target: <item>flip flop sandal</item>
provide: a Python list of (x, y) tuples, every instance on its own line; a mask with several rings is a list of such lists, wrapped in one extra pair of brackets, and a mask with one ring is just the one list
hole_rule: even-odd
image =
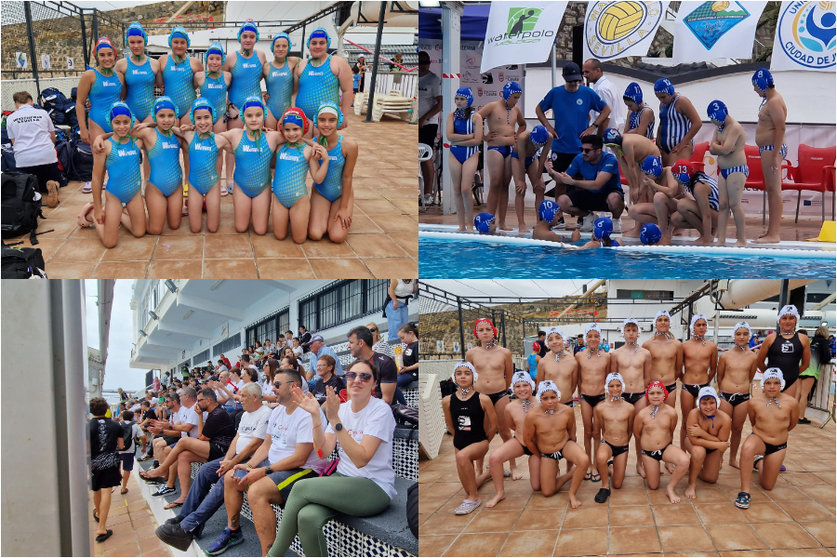
[(735, 506), (741, 509), (748, 509), (750, 501), (750, 494), (745, 492), (739, 492), (737, 497), (735, 501)]
[(590, 481), (592, 478), (592, 474), (589, 472), (588, 471), (585, 475), (583, 480), (586, 481)]
[(164, 510), (169, 510), (178, 508), (182, 506), (184, 502), (171, 502), (164, 506)]
[(94, 520), (98, 523), (100, 520), (96, 509), (94, 509), (93, 512), (93, 516)]
[(123, 494), (123, 495), (127, 493), (128, 493), (128, 489), (127, 488), (123, 488), (122, 490), (121, 488), (121, 494)]
[(786, 472), (787, 469), (786, 468), (784, 465), (781, 465), (780, 470), (780, 472)]
[(600, 474), (596, 473), (594, 473), (593, 475), (592, 473), (591, 481), (594, 482), (599, 482), (601, 481), (601, 477)]
[(474, 501), (465, 499), (455, 511), (455, 515), (466, 515), (472, 512), (481, 505), (481, 500)]
[(113, 531), (109, 529), (107, 529), (106, 533), (97, 535), (95, 539), (99, 543), (103, 542), (113, 535)]
[(82, 188), (82, 193), (87, 194), (93, 193), (92, 192), (92, 186), (91, 182), (86, 182)]

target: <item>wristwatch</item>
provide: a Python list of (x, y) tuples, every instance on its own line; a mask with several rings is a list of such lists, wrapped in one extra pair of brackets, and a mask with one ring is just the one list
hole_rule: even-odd
[(272, 474), (274, 471), (272, 469), (270, 465), (268, 465), (264, 467), (264, 468), (266, 475), (266, 476)]
[(334, 430), (339, 432), (339, 431), (343, 430), (343, 426), (341, 422), (339, 422), (334, 425)]

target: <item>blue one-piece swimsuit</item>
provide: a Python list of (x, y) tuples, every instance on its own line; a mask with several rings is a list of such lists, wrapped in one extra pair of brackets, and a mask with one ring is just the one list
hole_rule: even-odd
[(201, 98), (207, 99), (214, 108), (215, 116), (213, 120), (213, 124), (217, 123), (219, 119), (224, 116), (226, 109), (227, 92), (228, 88), (223, 73), (217, 78), (209, 78), (209, 72), (207, 72), (203, 83), (200, 88), (200, 94)]
[(128, 143), (121, 144), (112, 137), (108, 139), (112, 144), (111, 150), (105, 161), (105, 167), (109, 176), (107, 192), (116, 197), (125, 205), (129, 202), (141, 191), (140, 150), (132, 137)]
[(254, 96), (261, 98), (261, 92), (260, 83), (262, 75), (262, 65), (258, 57), (258, 54), (254, 51), (249, 58), (245, 58), (240, 52), (236, 52), (236, 62), (231, 70), (232, 78), (229, 90), (229, 101), (240, 110), (247, 97)]
[(111, 108), (114, 103), (120, 101), (122, 88), (122, 84), (116, 74), (109, 76), (105, 76), (99, 72), (95, 67), (93, 70), (96, 74), (96, 78), (91, 86), (88, 94), (88, 98), (90, 102), (90, 109), (88, 117), (103, 129), (106, 133), (113, 132), (108, 116)]
[(162, 69), (165, 94), (173, 100), (178, 109), (178, 113), (180, 117), (187, 116), (196, 97), (193, 79), (194, 75), (189, 57), (180, 63), (176, 63), (172, 55), (169, 55), (166, 65)]
[(270, 185), (270, 161), (273, 154), (270, 147), (265, 133), (259, 133), (258, 143), (250, 139), (245, 129), (234, 153), (235, 159), (234, 181), (244, 194), (251, 198), (255, 198)]
[(330, 67), (331, 55), (320, 65), (315, 67), (309, 59), (299, 77), (299, 88), (296, 100), (296, 106), (302, 110), (310, 120), (315, 120), (317, 112), (321, 104), (330, 101), (339, 105), (339, 80), (332, 72)]
[(330, 202), (336, 201), (342, 194), (342, 176), (345, 163), (345, 158), (342, 152), (342, 136), (338, 136), (338, 141), (335, 147), (327, 151), (329, 159), (329, 164), (325, 178), (321, 184), (313, 184), (317, 191)]
[(147, 183), (157, 188), (165, 197), (172, 195), (182, 185), (182, 171), (179, 160), (180, 150), (181, 145), (177, 137), (173, 135), (168, 137), (155, 128), (157, 137), (154, 146), (147, 150), (150, 167), (150, 172)]
[(277, 68), (271, 63), (269, 72), (265, 79), (267, 92), (269, 96), (267, 103), (268, 108), (274, 117), (278, 120), (291, 105), (291, 99), (293, 88), (293, 75), (286, 59), (284, 64), (281, 68)]
[(155, 98), (154, 93), (155, 76), (151, 67), (150, 60), (146, 56), (146, 61), (143, 65), (138, 65), (128, 59), (126, 68), (125, 77), (126, 87), (127, 93), (125, 102), (129, 107), (138, 122), (142, 122), (150, 115)]
[(189, 145), (189, 184), (202, 195), (206, 195), (209, 191), (219, 180), (219, 175), (217, 171), (217, 162), (219, 151), (216, 142), (214, 134), (210, 132), (210, 136), (206, 138), (199, 138), (197, 131)]
[(304, 144), (292, 146), (286, 143), (281, 146), (277, 153), (274, 178), (272, 186), (273, 192), (279, 202), (285, 207), (289, 209), (298, 201), (308, 195), (305, 180), (305, 176), (309, 169), (309, 164), (304, 155)]

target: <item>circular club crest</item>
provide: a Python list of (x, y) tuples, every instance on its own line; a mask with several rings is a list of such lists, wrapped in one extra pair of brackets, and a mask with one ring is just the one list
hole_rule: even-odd
[(835, 26), (837, 19), (833, 11), (833, 2), (792, 2), (782, 13), (778, 27), (778, 39), (785, 54), (799, 64), (808, 68), (819, 69), (834, 67), (835, 63), (834, 49), (837, 42), (837, 33)]
[(660, 20), (662, 12), (658, 2), (615, 1), (617, 2), (597, 2), (589, 6), (585, 26), (585, 38), (589, 49), (597, 58), (605, 60), (625, 56), (624, 52), (645, 39), (654, 39), (651, 34)]
[(582, 106), (584, 101), (580, 98), (579, 97), (576, 101), (577, 105)]

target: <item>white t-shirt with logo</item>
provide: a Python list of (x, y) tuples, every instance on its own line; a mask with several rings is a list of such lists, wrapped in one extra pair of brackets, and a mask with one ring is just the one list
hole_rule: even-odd
[(180, 437), (187, 437), (198, 438), (198, 423), (199, 421), (197, 413), (191, 408), (181, 405), (180, 409), (172, 416), (172, 424), (182, 423), (183, 424), (189, 423), (195, 425), (187, 432), (182, 432)]
[[(269, 463), (275, 463), (294, 454), (298, 443), (313, 443), (313, 425), (310, 413), (298, 407), (288, 416), (287, 409), (284, 405), (278, 405), (271, 413), (268, 425), (267, 432), (272, 438), (268, 457)], [(313, 448), (302, 468), (320, 471), (324, 464), (318, 457)]]
[(241, 453), (252, 441), (254, 438), (265, 439), (269, 419), (271, 414), (271, 408), (264, 406), (260, 406), (258, 410), (253, 412), (244, 412), (241, 418), (239, 426), (237, 431), (238, 437), (235, 450), (237, 454)]
[[(381, 440), (376, 452), (367, 464), (361, 468), (357, 468), (345, 452), (341, 446), (339, 449), (340, 461), (336, 471), (347, 476), (368, 478), (374, 482), (388, 494), (391, 499), (397, 494), (394, 486), (395, 474), (392, 463), (392, 446), (395, 424), (395, 420), (390, 406), (382, 400), (373, 397), (365, 407), (359, 413), (354, 413), (351, 408), (351, 402), (341, 403), (338, 415), (343, 426), (357, 443), (361, 443), (362, 439), (365, 435), (373, 436)], [(329, 424), (325, 433), (334, 433), (333, 427)]]
[(15, 162), (16, 166), (23, 168), (49, 164), (57, 162), (57, 153), (52, 141), (50, 133), (55, 131), (54, 124), (45, 110), (36, 108), (29, 104), (25, 104), (7, 117), (6, 124), (9, 138), (15, 140), (13, 147)]

